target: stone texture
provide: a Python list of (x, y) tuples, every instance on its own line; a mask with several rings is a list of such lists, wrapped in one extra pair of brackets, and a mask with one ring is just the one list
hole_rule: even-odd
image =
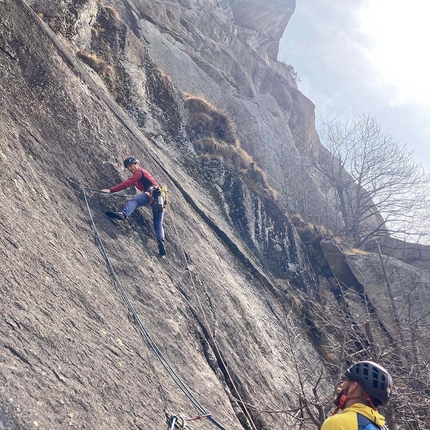
[[(310, 219), (320, 219), (326, 215), (325, 200), (315, 180), (320, 173), (309, 171), (309, 164), (302, 156), (307, 154), (314, 145), (320, 145), (315, 130), (313, 103), (300, 92), (286, 64), (276, 61), (272, 55), (268, 55), (268, 45), (260, 39), (271, 40), (271, 46), (277, 46), (294, 7), (294, 2), (283, 2), (271, 1), (267, 3), (268, 14), (261, 14), (261, 6), (255, 7), (255, 2), (236, 2), (220, 3), (221, 8), (211, 3), (202, 8), (198, 2), (157, 2), (146, 0), (127, 1), (115, 0), (111, 2), (120, 13), (126, 23), (146, 47), (157, 66), (169, 77), (176, 88), (186, 93), (203, 97), (216, 107), (227, 112), (238, 126), (238, 136), (242, 146), (268, 174), (271, 186), (279, 191), (278, 200), (280, 205), (292, 212), (304, 213)], [(269, 19), (277, 13), (277, 24), (272, 27), (269, 35)]]
[[(301, 230), (303, 241), (283, 209), (288, 202), (317, 215), (323, 196), (313, 173), (306, 169), (306, 150), (319, 142), (314, 129), (313, 104), (299, 92), (286, 66), (275, 61), (274, 51), (294, 6), (293, 2), (267, 2), (268, 14), (246, 10), (255, 2), (223, 2), (203, 0), (158, 1), (96, 1), (0, 0), (0, 213), (0, 273), (3, 285), (0, 312), (0, 408), (2, 425), (17, 428), (62, 429), (66, 427), (97, 429), (166, 428), (164, 409), (192, 417), (200, 412), (174, 381), (138, 328), (109, 270), (91, 225), (93, 219), (113, 268), (137, 314), (161, 352), (197, 398), (226, 429), (245, 429), (250, 416), (258, 429), (292, 428), (298, 421), (284, 411), (297, 407), (303, 394), (311, 399), (316, 368), (321, 373), (320, 394), (328, 410), (331, 403), (331, 381), (327, 361), (336, 359), (326, 346), (334, 334), (325, 332), (326, 319), (318, 318), (320, 311), (336, 305), (335, 276), (358, 288), (350, 293), (349, 306), (358, 315), (367, 311), (361, 288), (365, 289), (375, 306), (388, 303), (384, 290), (376, 285), (379, 274), (374, 257), (346, 257), (341, 249)], [(235, 122), (241, 146), (269, 173), (270, 184), (282, 194), (283, 170), (288, 169), (287, 193), (276, 203), (263, 187), (242, 171), (218, 160), (199, 158), (187, 133), (188, 114), (184, 92), (199, 96), (228, 113)], [(71, 187), (68, 176), (95, 189), (108, 187), (128, 177), (120, 161), (134, 153), (161, 183), (168, 185), (171, 204), (165, 218), (167, 258), (159, 259), (149, 211), (142, 208), (123, 224), (105, 218), (104, 211), (120, 208), (128, 198), (103, 195)], [(390, 261), (390, 267), (403, 273), (395, 289), (400, 297), (402, 281), (428, 276), (407, 265)], [(393, 323), (383, 307), (379, 311), (384, 326)], [(212, 422), (198, 421), (198, 429), (214, 428)], [(300, 428), (315, 429), (318, 425), (309, 419)], [(374, 276), (367, 278), (366, 265), (374, 269)], [(269, 24), (277, 9), (278, 17), (272, 29)], [(412, 290), (404, 298), (416, 297)]]
[(279, 42), (290, 19), (295, 9), (296, 4), (296, 0), (274, 0), (263, 2), (256, 0), (221, 0), (220, 3), (223, 7), (230, 8), (234, 22), (239, 26), (252, 31), (255, 35), (253, 38), (248, 31), (248, 42), (256, 51), (268, 56), (272, 59), (277, 60), (279, 49)]
[[(388, 279), (385, 279), (379, 255), (370, 254), (347, 254), (346, 259), (348, 266), (360, 284), (364, 287), (364, 291), (371, 301), (378, 314), (379, 319), (383, 322), (386, 328), (391, 331), (392, 336), (396, 337), (397, 331), (394, 316), (397, 311), (404, 330), (409, 331), (414, 321), (427, 320), (430, 324), (430, 275), (429, 271), (420, 269), (388, 256), (383, 256), (383, 261), (386, 268)], [(395, 300), (393, 306), (387, 288), (387, 280)]]
[[(115, 43), (125, 43), (125, 56), (136, 60), (123, 76), (134, 74), (143, 83), (139, 108), (147, 113), (141, 128), (135, 111), (129, 111), (135, 94), (115, 100), (109, 80), (78, 59), (69, 43), (57, 36), (24, 2), (0, 2), (1, 107), (2, 119), (0, 126), (1, 203), (0, 240), (2, 289), (0, 336), (1, 342), (0, 405), (16, 428), (165, 428), (164, 408), (193, 417), (199, 412), (176, 385), (139, 332), (109, 272), (93, 233), (83, 193), (69, 186), (69, 175), (94, 188), (105, 188), (127, 177), (120, 163), (124, 155), (137, 154), (145, 167), (169, 187), (172, 203), (166, 217), (167, 259), (158, 259), (149, 212), (141, 209), (122, 225), (105, 218), (104, 211), (121, 207), (124, 198), (105, 198), (89, 191), (87, 197), (91, 213), (110, 260), (138, 315), (161, 351), (201, 403), (228, 429), (245, 428), (244, 412), (235, 397), (254, 405), (262, 400), (283, 410), (297, 397), (298, 381), (288, 343), (283, 342), (287, 332), (295, 341), (300, 366), (315, 367), (321, 361), (299, 319), (285, 325), (291, 291), (292, 269), (287, 262), (280, 272), (285, 281), (277, 281), (249, 250), (206, 189), (187, 172), (194, 160), (183, 134), (180, 96), (141, 50), (140, 56), (131, 47), (137, 42), (124, 26), (105, 22), (103, 37), (112, 42), (112, 68), (115, 64)], [(260, 429), (288, 425), (287, 419), (250, 410)], [(300, 244), (289, 242), (288, 223), (284, 238), (277, 239), (283, 253), (293, 244), (300, 254)], [(262, 237), (276, 239), (269, 231), (274, 221), (269, 216)], [(293, 272), (308, 271), (304, 253)], [(310, 292), (312, 273), (300, 280)], [(201, 429), (214, 427), (208, 420), (199, 423)], [(103, 16), (97, 15), (97, 23), (103, 23)]]

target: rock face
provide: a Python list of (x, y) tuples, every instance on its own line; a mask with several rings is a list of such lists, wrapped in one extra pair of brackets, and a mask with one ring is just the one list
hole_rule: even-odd
[[(0, 162), (1, 200), (0, 239), (2, 291), (0, 333), (0, 422), (4, 428), (165, 429), (166, 411), (190, 417), (210, 413), (196, 428), (256, 429), (317, 428), (330, 404), (332, 371), (325, 363), (336, 360), (327, 345), (334, 342), (320, 315), (337, 297), (336, 275), (345, 268), (354, 286), (374, 282), (359, 278), (361, 261), (348, 261), (340, 249), (295, 226), (285, 214), (285, 206), (292, 205), (317, 214), (322, 195), (302, 156), (318, 140), (313, 126), (313, 104), (299, 92), (287, 66), (275, 61), (278, 43), (296, 2), (269, 0), (263, 10), (260, 2), (200, 0), (162, 1), (101, 1), (0, 0)], [(97, 193), (127, 178), (121, 160), (133, 153), (160, 183), (167, 185), (171, 202), (165, 220), (167, 257), (159, 258), (149, 209), (141, 208), (123, 223), (107, 219), (104, 212), (120, 209), (130, 197)], [(288, 413), (313, 396), (315, 372), (322, 376), (318, 388), (323, 407), (301, 420)], [(200, 98), (206, 112), (192, 120), (189, 98)], [(206, 144), (219, 151), (216, 155), (202, 151)], [(357, 292), (357, 308), (365, 303)]]
[[(123, 2), (115, 0), (113, 4), (127, 25), (145, 46), (156, 64), (171, 80), (175, 87), (188, 94), (200, 96), (229, 115), (237, 126), (238, 137), (241, 145), (268, 174), (269, 183), (278, 191), (278, 203), (289, 211), (306, 214), (307, 219), (318, 219), (321, 223), (325, 213), (325, 199), (315, 181), (319, 172), (310, 172), (308, 164), (302, 155), (306, 155), (312, 146), (319, 144), (314, 125), (314, 104), (299, 91), (287, 65), (275, 60), (272, 50), (277, 48), (284, 29), (295, 7), (295, 1), (270, 1), (257, 6), (255, 1), (240, 1), (220, 2), (221, 8), (212, 2), (206, 2), (203, 8), (200, 1), (172, 2), (160, 2), (145, 0)], [(268, 24), (275, 14), (275, 21)], [(266, 13), (260, 13), (263, 6)]]
[[(428, 318), (428, 314), (430, 307), (430, 274), (428, 270), (421, 270), (390, 257), (384, 256), (383, 261), (386, 268), (386, 278), (379, 257), (374, 254), (351, 254), (346, 257), (347, 264), (360, 284), (364, 286), (366, 293), (379, 315), (379, 319), (385, 326), (390, 335), (395, 338), (398, 330), (395, 319), (397, 312), (403, 331), (409, 331), (412, 326), (410, 322)], [(395, 309), (389, 299), (390, 295), (396, 298)]]
[(279, 42), (290, 19), (295, 9), (296, 4), (296, 0), (272, 0), (263, 3), (257, 0), (222, 0), (218, 3), (223, 7), (225, 12), (230, 7), (233, 20), (236, 25), (240, 27), (239, 30), (245, 32), (245, 37), (248, 43), (253, 42), (251, 46), (254, 50), (260, 53), (264, 56), (267, 55), (270, 59), (277, 60), (279, 49)]
[[(261, 428), (276, 428), (280, 418), (244, 408), (238, 399), (255, 404), (260, 398), (282, 409), (287, 407), (298, 380), (289, 362), (290, 348), (284, 341), (287, 327), (293, 339), (302, 332), (296, 345), (300, 362), (315, 366), (321, 361), (299, 320), (286, 327), (291, 273), (301, 280), (304, 289), (313, 290), (304, 250), (291, 226), (282, 221), (285, 231), (272, 252), (283, 253), (294, 248), (294, 258), (278, 269), (279, 283), (248, 249), (208, 191), (191, 174), (195, 160), (180, 114), (184, 107), (179, 94), (148, 58), (144, 46), (132, 49), (139, 42), (123, 23), (113, 20), (105, 9), (96, 19), (107, 26), (98, 30), (106, 39), (99, 41), (98, 49), (103, 50), (110, 37), (113, 66), (118, 51), (136, 61), (115, 66), (115, 76), (134, 76), (135, 80), (109, 81), (110, 69), (99, 65), (100, 75), (86, 65), (92, 59), (84, 51), (74, 56), (74, 48), (55, 34), (23, 1), (0, 2), (1, 24), (1, 203), (2, 302), (1, 309), (1, 405), (15, 428), (133, 428), (165, 428), (164, 408), (191, 417), (202, 413), (175, 383), (137, 327), (108, 268), (93, 233), (88, 207), (113, 268), (142, 323), (163, 355), (192, 393), (224, 428), (243, 429), (251, 418)], [(149, 211), (139, 210), (123, 225), (105, 218), (104, 211), (121, 207), (125, 200), (73, 189), (66, 177), (72, 177), (96, 189), (111, 186), (125, 177), (120, 161), (130, 153), (142, 157), (142, 164), (169, 188), (171, 203), (166, 220), (168, 258), (158, 259)], [(261, 233), (249, 241), (274, 240), (281, 214), (278, 210), (261, 225)], [(260, 213), (264, 217), (264, 198), (250, 195), (250, 200), (261, 206)], [(200, 428), (213, 428), (213, 424), (205, 419)], [(259, 243), (260, 253), (269, 253)], [(140, 97), (140, 104), (131, 103)]]

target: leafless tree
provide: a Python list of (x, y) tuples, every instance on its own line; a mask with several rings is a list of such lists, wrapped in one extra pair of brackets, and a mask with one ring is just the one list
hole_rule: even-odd
[(400, 291), (393, 291), (392, 281), (400, 276), (396, 269), (387, 264), (389, 257), (383, 256), (378, 244), (379, 256), (384, 279), (387, 289), (391, 310), (395, 323), (395, 335), (385, 349), (381, 359), (393, 365), (397, 388), (396, 393), (396, 399), (393, 406), (388, 409), (388, 420), (391, 424), (390, 429), (398, 429), (417, 430), (430, 428), (430, 391), (429, 387), (430, 381), (430, 311), (422, 304), (427, 302), (425, 296), (430, 286), (427, 278), (422, 278), (423, 274), (419, 272), (409, 276), (408, 281), (404, 283)]
[[(402, 323), (402, 334), (396, 331), (389, 333), (378, 317), (373, 306), (364, 295), (345, 285), (339, 285), (339, 301), (335, 303), (327, 302), (317, 318), (327, 334), (326, 341), (321, 347), (327, 362), (327, 367), (332, 369), (333, 383), (343, 374), (348, 365), (360, 360), (369, 360), (377, 362), (387, 368), (393, 377), (394, 383), (394, 393), (390, 402), (380, 411), (385, 417), (390, 430), (422, 430), (430, 428), (429, 355), (430, 357), (428, 315), (417, 317), (410, 302), (405, 303), (399, 313)], [(318, 375), (308, 382), (316, 384), (314, 393), (305, 392), (306, 397), (302, 402), (310, 407), (308, 416), (320, 416), (321, 408), (327, 412), (332, 404), (318, 385)], [(413, 298), (416, 285), (414, 283), (408, 286), (408, 290)], [(355, 312), (361, 308), (361, 317), (357, 320)], [(386, 312), (391, 311), (388, 306)], [(357, 304), (361, 300), (361, 305)]]
[(326, 178), (332, 189), (343, 220), (343, 234), (352, 240), (354, 246), (358, 247), (371, 238), (389, 234), (408, 239), (415, 237), (422, 241), (430, 232), (429, 219), (430, 197), (430, 178), (421, 165), (414, 162), (413, 153), (407, 149), (406, 144), (399, 143), (390, 134), (383, 131), (372, 115), (364, 113), (357, 120), (341, 122), (338, 117), (322, 119), (319, 134), (324, 147), (315, 149), (312, 155), (312, 163)]
[[(327, 376), (332, 379), (332, 386), (339, 380), (349, 365), (361, 360), (371, 360), (383, 365), (393, 375), (394, 389), (390, 403), (380, 411), (385, 415), (389, 430), (418, 430), (430, 429), (430, 312), (429, 305), (430, 277), (427, 271), (419, 268), (406, 270), (405, 265), (393, 258), (382, 254), (378, 247), (378, 255), (356, 250), (348, 252), (353, 261), (362, 261), (361, 265), (354, 266), (360, 277), (345, 275), (345, 268), (337, 268), (338, 274), (344, 278), (344, 283), (332, 272), (327, 270), (323, 260), (324, 255), (319, 255), (311, 261), (317, 273), (324, 279), (318, 292), (318, 299), (310, 301), (305, 292), (294, 291), (296, 310), (288, 316), (301, 315), (309, 327), (309, 333), (320, 353), (326, 371), (325, 380), (321, 381), (318, 369), (310, 376), (302, 357), (294, 348), (294, 332), (286, 331), (286, 337), (290, 345), (292, 358), (300, 378), (299, 405), (308, 429), (333, 409), (332, 399), (327, 395)], [(318, 245), (323, 237), (316, 234), (316, 229), (297, 223), (297, 231), (308, 249), (318, 253)], [(291, 321), (286, 326), (291, 327)]]

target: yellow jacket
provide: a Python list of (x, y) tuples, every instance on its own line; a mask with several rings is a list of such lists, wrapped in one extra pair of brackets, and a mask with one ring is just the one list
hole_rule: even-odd
[(370, 407), (360, 403), (356, 403), (337, 414), (326, 419), (321, 428), (321, 430), (370, 430), (381, 429), (385, 424), (385, 419), (379, 412), (374, 410)]

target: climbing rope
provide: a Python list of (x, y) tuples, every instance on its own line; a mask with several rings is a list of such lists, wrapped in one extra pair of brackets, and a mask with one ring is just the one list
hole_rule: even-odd
[[(236, 385), (220, 352), (214, 337), (213, 337), (208, 328), (207, 331), (212, 341), (213, 345), (224, 368), (228, 379), (240, 402), (238, 402), (241, 406), (253, 430), (257, 430), (255, 423), (254, 423), (251, 415), (246, 406), (246, 402), (243, 401)], [(176, 187), (176, 188), (180, 189), (177, 183), (162, 164), (159, 159), (153, 156), (152, 152), (147, 151), (147, 153)], [(192, 276), (191, 271), (188, 271), (190, 276), (191, 281), (198, 304), (206, 324), (206, 328), (211, 326), (209, 325), (198, 294), (196, 285)], [(183, 255), (184, 261), (187, 262), (186, 254), (181, 241), (179, 241), (180, 245)], [(175, 223), (173, 222), (174, 227), (175, 231), (177, 237), (180, 237)], [(157, 145), (157, 142), (153, 139), (151, 137), (147, 136), (153, 143)]]
[(147, 341), (149, 345), (165, 369), (175, 382), (177, 385), (200, 412), (206, 417), (217, 427), (222, 430), (226, 430), (221, 424), (217, 422), (205, 408), (199, 403), (185, 383), (174, 370), (165, 358), (152, 338), (144, 326), (136, 312), (128, 296), (116, 274), (114, 269), (107, 254), (94, 220), (85, 190), (101, 192), (100, 190), (92, 189), (89, 187), (79, 185), (76, 181), (66, 178), (71, 182), (73, 182), (74, 186), (78, 186), (82, 191), (92, 226), (103, 256), (114, 280), (129, 310), (132, 314), (135, 321), (142, 335)]
[[(245, 403), (242, 399), (240, 394), (224, 360), (220, 352), (216, 342), (214, 338), (208, 329), (207, 331), (211, 339), (215, 349), (224, 368), (227, 376), (238, 398), (244, 412), (247, 417), (252, 429), (257, 430), (250, 413), (247, 408)], [(169, 173), (157, 157), (154, 156), (150, 151), (146, 151), (147, 155), (153, 160), (164, 173), (173, 184), (175, 185), (177, 189), (181, 190), (181, 188), (177, 182)], [(198, 294), (196, 285), (192, 276), (191, 271), (188, 271), (201, 312), (205, 321), (207, 327), (210, 328)], [(186, 254), (181, 241), (179, 241), (185, 262), (187, 262)], [(145, 136), (150, 140), (157, 146), (159, 144), (151, 136)], [(177, 229), (175, 223), (173, 223), (177, 237), (179, 237)]]
[(134, 197), (134, 196), (119, 192), (113, 193), (108, 193), (101, 190), (82, 185), (76, 180), (70, 177), (65, 178), (68, 180), (75, 189), (79, 189), (91, 191), (96, 192), (100, 194), (103, 194), (116, 197)]
[[(207, 332), (212, 340), (213, 345), (222, 364), (233, 389), (236, 393), (239, 400), (238, 403), (241, 405), (244, 412), (247, 417), (252, 429), (257, 430), (257, 429), (250, 413), (237, 388), (225, 362), (221, 354), (214, 337), (213, 337), (208, 328)], [(190, 278), (199, 307), (202, 314), (207, 327), (210, 327), (199, 296), (192, 274), (190, 270), (188, 270)], [(180, 245), (183, 255), (184, 261), (187, 262), (186, 254), (181, 241), (180, 240)], [(175, 223), (173, 222), (174, 229), (177, 237), (180, 237)]]

